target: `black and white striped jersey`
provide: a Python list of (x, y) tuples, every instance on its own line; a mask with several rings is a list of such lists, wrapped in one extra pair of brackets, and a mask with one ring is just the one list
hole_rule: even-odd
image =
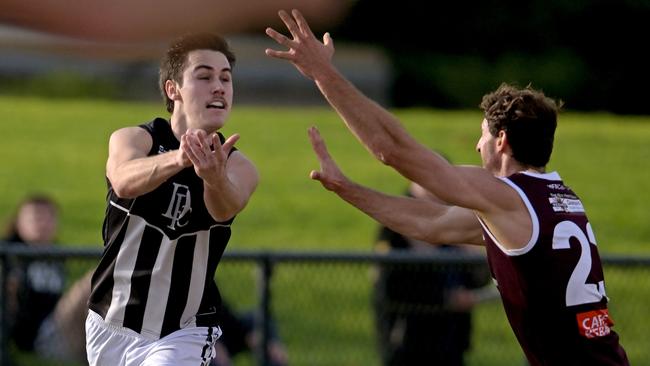
[[(218, 324), (221, 307), (221, 298), (214, 280), (215, 272), (230, 236), (230, 228), (233, 218), (226, 222), (216, 222), (208, 212), (203, 200), (203, 180), (196, 175), (193, 167), (188, 167), (169, 179), (153, 191), (133, 199), (123, 199), (116, 196), (108, 180), (107, 206), (103, 227), (104, 252), (92, 279), (92, 290), (89, 301), (89, 308), (100, 315), (108, 323), (116, 326), (129, 328), (149, 338), (158, 339), (179, 329), (192, 326), (214, 326)], [(173, 134), (170, 124), (164, 119), (158, 118), (142, 126), (152, 135), (153, 142), (149, 156), (180, 148), (180, 144)]]

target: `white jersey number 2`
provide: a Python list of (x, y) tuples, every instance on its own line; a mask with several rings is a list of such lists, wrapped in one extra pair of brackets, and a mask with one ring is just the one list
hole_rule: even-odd
[(587, 233), (585, 234), (578, 225), (571, 221), (562, 221), (554, 229), (552, 248), (558, 250), (570, 248), (570, 238), (575, 238), (579, 241), (581, 248), (581, 252), (580, 257), (574, 269), (567, 285), (566, 296), (566, 306), (570, 306), (598, 302), (605, 296), (604, 282), (600, 281), (598, 285), (586, 283), (588, 277), (592, 267), (590, 243), (596, 245), (595, 238), (590, 224), (587, 224)]

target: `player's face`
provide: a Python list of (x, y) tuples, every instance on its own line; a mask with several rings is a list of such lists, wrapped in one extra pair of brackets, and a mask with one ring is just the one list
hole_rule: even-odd
[(490, 133), (487, 121), (486, 119), (483, 119), (481, 126), (481, 136), (478, 141), (476, 146), (476, 150), (480, 153), (481, 158), (483, 167), (488, 170), (496, 174), (499, 169), (498, 156), (496, 152), (496, 138)]
[(187, 121), (188, 127), (203, 129), (207, 132), (213, 132), (223, 127), (231, 110), (233, 99), (233, 87), (230, 63), (223, 53), (210, 50), (197, 50), (189, 52), (183, 76), (183, 83), (179, 90), (182, 101), (180, 105)]

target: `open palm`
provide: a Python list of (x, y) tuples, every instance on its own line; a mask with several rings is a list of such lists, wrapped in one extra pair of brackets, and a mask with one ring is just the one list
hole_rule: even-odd
[(347, 179), (330, 155), (324, 141), (316, 127), (310, 127), (308, 133), (312, 146), (320, 164), (320, 170), (318, 171), (312, 170), (309, 178), (320, 181), (325, 188), (331, 191), (335, 191), (337, 186), (342, 185)]

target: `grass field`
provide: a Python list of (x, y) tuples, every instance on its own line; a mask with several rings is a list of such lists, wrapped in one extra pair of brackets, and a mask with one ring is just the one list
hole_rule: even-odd
[[(261, 182), (248, 207), (236, 220), (228, 249), (303, 250), (370, 250), (377, 225), (364, 215), (342, 202), (308, 178), (309, 171), (318, 167), (305, 133), (309, 126), (318, 125), (332, 153), (351, 178), (379, 190), (399, 194), (406, 186), (405, 180), (372, 158), (345, 129), (334, 112), (327, 108), (282, 108), (237, 106), (223, 133), (227, 135), (237, 132), (243, 135), (237, 147), (255, 162), (260, 172)], [(101, 247), (100, 231), (105, 205), (104, 167), (108, 137), (112, 130), (148, 121), (152, 116), (165, 115), (161, 104), (77, 100), (0, 97), (0, 106), (4, 119), (0, 126), (2, 166), (0, 170), (0, 222), (6, 222), (18, 201), (30, 192), (48, 192), (60, 202), (62, 209), (61, 243), (73, 246), (89, 245)], [(567, 112), (561, 116), (556, 139), (556, 149), (548, 169), (557, 171), (580, 195), (589, 213), (601, 253), (646, 254), (650, 252), (650, 213), (648, 209), (650, 185), (650, 117), (624, 117), (601, 113), (584, 114)], [(368, 277), (365, 270), (329, 285), (324, 277), (312, 278), (296, 269), (289, 268), (277, 272), (277, 292), (301, 300), (275, 303), (279, 319), (284, 323), (301, 323), (302, 330), (286, 336), (300, 364), (301, 356), (314, 352), (307, 336), (310, 330), (331, 326), (329, 336), (331, 340), (354, 336), (355, 332), (368, 332), (372, 324), (367, 309)], [(398, 110), (397, 114), (421, 143), (440, 150), (457, 164), (480, 164), (474, 147), (480, 133), (480, 111)], [(473, 365), (499, 364), (481, 362), (499, 350), (489, 344), (514, 341), (499, 304), (479, 308), (477, 325), (477, 337), (486, 340), (472, 356)], [(322, 314), (311, 316), (310, 309), (326, 299), (347, 297), (346, 316), (356, 319), (353, 327), (347, 320), (330, 320)], [(621, 276), (616, 276), (616, 290), (608, 281), (608, 293), (650, 299), (647, 276), (635, 284)], [(226, 267), (224, 277), (238, 279), (222, 286), (225, 292), (233, 292), (250, 280)], [(620, 316), (618, 322), (633, 327), (635, 321), (645, 325), (650, 319), (646, 311), (641, 318)], [(627, 341), (647, 344), (647, 335), (634, 329)], [(324, 346), (323, 357), (333, 357), (321, 364), (345, 364)], [(374, 355), (359, 350), (355, 360), (373, 360)], [(352, 342), (349, 349), (368, 350), (372, 345)], [(347, 364), (374, 364), (353, 361)], [(639, 353), (638, 361), (649, 353)], [(496, 328), (494, 319), (501, 319)]]
[[(350, 177), (374, 188), (399, 194), (407, 184), (404, 179), (371, 157), (342, 126), (337, 116), (328, 108), (306, 108), (236, 107), (224, 131), (227, 135), (236, 132), (243, 136), (237, 146), (257, 164), (262, 182), (247, 208), (237, 219), (230, 248), (301, 249), (368, 249), (373, 238), (375, 224), (365, 216), (342, 202), (308, 178), (308, 172), (318, 166), (306, 136), (307, 126), (318, 125), (333, 154)], [(2, 168), (0, 172), (0, 221), (6, 220), (19, 200), (31, 191), (43, 191), (51, 194), (61, 203), (63, 214), (61, 241), (73, 245), (97, 245), (100, 241), (100, 229), (105, 202), (104, 168), (108, 137), (113, 129), (148, 121), (152, 116), (165, 115), (161, 105), (155, 104), (0, 97), (0, 108), (5, 119), (0, 125)], [(583, 114), (567, 113), (561, 116), (556, 139), (556, 149), (548, 169), (557, 169), (568, 183), (581, 195), (596, 233), (601, 251), (613, 253), (648, 253), (650, 212), (647, 208), (650, 188), (650, 117), (623, 117), (604, 114)], [(423, 144), (439, 149), (457, 164), (480, 164), (474, 147), (479, 134), (480, 113), (418, 110), (396, 111), (407, 127)]]

